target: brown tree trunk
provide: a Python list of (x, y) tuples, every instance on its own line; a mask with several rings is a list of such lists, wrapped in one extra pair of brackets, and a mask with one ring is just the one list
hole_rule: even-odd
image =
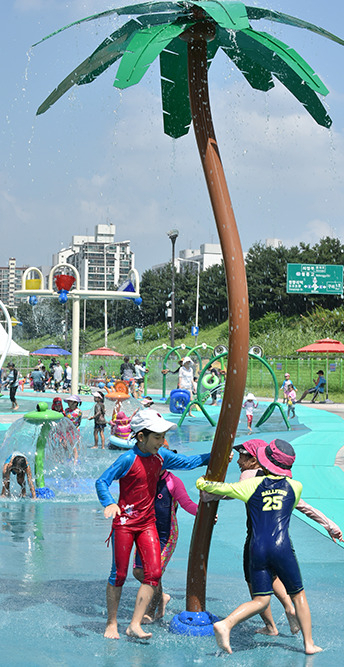
[[(221, 409), (214, 440), (206, 478), (217, 481), (224, 481), (228, 465), (228, 461), (238, 424), (245, 387), (248, 361), (249, 331), (248, 296), (244, 260), (239, 236), (213, 127), (209, 99), (207, 73), (207, 40), (212, 38), (206, 23), (201, 29), (197, 26), (184, 35), (188, 42), (188, 70), (190, 101), (195, 134), (216, 222), (222, 250), (226, 276), (229, 318), (229, 333), (227, 375)], [(218, 502), (201, 503), (195, 522), (191, 542), (188, 568), (186, 602), (187, 611), (205, 611), (207, 565), (210, 543)]]

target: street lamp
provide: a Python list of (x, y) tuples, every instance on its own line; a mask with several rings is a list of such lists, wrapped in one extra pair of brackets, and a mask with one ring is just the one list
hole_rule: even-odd
[[(200, 262), (196, 260), (190, 259), (189, 258), (185, 259), (180, 257), (178, 257), (178, 261), (194, 263), (197, 264), (197, 272), (196, 293), (196, 307), (195, 324), (196, 330), (198, 330), (199, 308), (199, 297), (200, 275)], [(195, 336), (195, 345), (197, 345), (197, 341), (198, 335), (197, 333)]]
[(176, 239), (178, 238), (179, 232), (177, 229), (173, 229), (167, 233), (167, 234), (171, 241), (172, 247), (172, 281), (171, 304), (171, 311), (172, 309), (171, 318), (171, 347), (174, 347), (174, 340), (175, 318), (175, 247)]

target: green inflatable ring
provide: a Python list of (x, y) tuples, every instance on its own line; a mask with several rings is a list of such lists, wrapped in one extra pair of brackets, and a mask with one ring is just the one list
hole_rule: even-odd
[(202, 381), (202, 385), (207, 389), (212, 389), (216, 388), (219, 384), (220, 381), (218, 377), (211, 374), (208, 374), (203, 377)]
[(41, 423), (60, 420), (64, 418), (64, 415), (48, 408), (48, 404), (44, 402), (39, 402), (37, 405), (36, 410), (28, 413), (24, 414), (24, 419), (31, 423)]

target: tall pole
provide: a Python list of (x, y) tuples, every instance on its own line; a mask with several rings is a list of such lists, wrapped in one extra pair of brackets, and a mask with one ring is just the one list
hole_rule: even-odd
[(175, 246), (176, 240), (179, 234), (179, 232), (176, 228), (167, 233), (169, 238), (170, 238), (172, 246), (172, 281), (171, 304), (171, 347), (174, 347), (175, 322)]
[[(105, 299), (104, 302), (104, 346), (107, 347), (108, 345), (108, 328), (107, 307), (107, 299)], [(108, 246), (104, 244), (104, 291), (108, 290), (107, 289), (107, 270), (106, 251)]]
[[(210, 480), (224, 481), (229, 459), (239, 420), (246, 379), (248, 358), (249, 336), (248, 297), (245, 268), (242, 249), (213, 126), (208, 92), (207, 71), (207, 41), (215, 37), (215, 30), (212, 24), (206, 22), (202, 25), (193, 27), (182, 35), (188, 42), (188, 75), (191, 111), (196, 139), (220, 239), (226, 276), (229, 319), (229, 333), (227, 375), (222, 403), (208, 467), (205, 477)], [(212, 531), (218, 503), (201, 503), (196, 518), (191, 543), (188, 567), (186, 607), (188, 611), (205, 611), (207, 564)]]
[[(183, 258), (179, 257), (177, 261), (187, 262), (197, 264), (197, 271), (196, 292), (196, 308), (195, 321), (195, 325), (198, 329), (199, 311), (199, 298), (200, 276), (200, 263), (199, 261), (187, 258)], [(198, 335), (196, 335), (195, 338), (195, 345), (197, 345), (197, 341)]]
[[(197, 262), (197, 275), (196, 296), (196, 310), (195, 325), (197, 328), (198, 331), (199, 308), (199, 299), (200, 279), (200, 262)], [(197, 341), (198, 335), (197, 333), (195, 336), (195, 345), (197, 345)]]
[(79, 348), (80, 326), (80, 296), (73, 296), (72, 315), (72, 357), (71, 361), (72, 365), (72, 371), (71, 394), (77, 394), (79, 386)]

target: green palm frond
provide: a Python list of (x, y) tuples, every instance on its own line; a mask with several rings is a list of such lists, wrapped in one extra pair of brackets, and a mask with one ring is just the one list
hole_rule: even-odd
[(34, 47), (56, 35), (70, 28), (83, 23), (108, 17), (114, 15), (125, 15), (129, 16), (149, 14), (154, 12), (166, 12), (170, 10), (175, 10), (179, 7), (189, 7), (189, 3), (180, 2), (177, 0), (167, 0), (162, 2), (151, 2), (117, 8), (110, 9), (73, 22), (55, 31), (32, 45)]
[(155, 59), (171, 41), (184, 32), (187, 27), (191, 27), (194, 23), (190, 23), (172, 24), (151, 26), (143, 29), (136, 33), (131, 40), (123, 56), (119, 67), (114, 85), (118, 88), (123, 89), (136, 84), (141, 80), (149, 67)]
[(256, 7), (246, 6), (247, 13), (249, 20), (257, 20), (266, 19), (274, 22), (278, 22), (283, 24), (308, 30), (314, 33), (336, 42), (336, 43), (344, 45), (344, 40), (324, 29), (301, 19), (276, 11)]
[(122, 56), (132, 37), (135, 32), (141, 29), (141, 24), (135, 20), (131, 20), (118, 30), (113, 33), (101, 43), (95, 51), (67, 76), (47, 98), (40, 106), (37, 111), (37, 115), (43, 114), (47, 110), (64, 94), (74, 85), (80, 85), (92, 82), (98, 76), (114, 63)]
[[(293, 49), (279, 40), (266, 33), (255, 31), (251, 29), (241, 31), (239, 37), (243, 34), (248, 36), (251, 40), (255, 40), (258, 44), (262, 45), (272, 52), (273, 56), (279, 56), (295, 73), (299, 75), (302, 79), (310, 88), (323, 95), (327, 95), (329, 91), (314, 71), (302, 57)], [(255, 51), (256, 47), (251, 50)]]
[[(272, 75), (276, 77), (301, 103), (318, 124), (328, 128), (331, 124), (331, 120), (317, 95), (312, 89), (319, 86), (318, 79), (314, 81), (313, 70), (291, 49), (279, 42), (279, 53), (271, 48), (271, 36), (267, 36), (269, 40), (259, 39), (265, 34), (252, 31), (242, 31), (234, 36), (225, 31), (221, 30), (221, 47), (240, 70), (252, 87), (261, 90), (270, 90), (274, 85)], [(306, 74), (309, 79), (309, 86), (305, 80)]]
[(317, 26), (289, 15), (262, 8), (249, 6), (239, 1), (229, 0), (161, 0), (106, 10), (72, 23), (49, 35), (46, 39), (74, 25), (113, 15), (135, 16), (101, 43), (94, 52), (68, 75), (40, 106), (37, 113), (43, 113), (74, 85), (88, 84), (121, 58), (114, 85), (122, 89), (138, 83), (158, 55), (160, 59), (164, 129), (170, 136), (177, 137), (187, 133), (191, 120), (187, 75), (187, 48), (178, 37), (195, 24), (211, 25), (216, 39), (207, 43), (209, 62), (220, 47), (235, 64), (253, 88), (266, 92), (274, 87), (274, 76), (299, 100), (318, 124), (329, 127), (331, 120), (317, 95), (327, 95), (327, 88), (311, 67), (294, 49), (267, 33), (254, 30), (249, 22), (264, 19), (308, 30), (344, 45), (344, 40)]
[(230, 0), (194, 0), (192, 4), (197, 7), (199, 7), (221, 27), (230, 30), (239, 30), (250, 27), (245, 6), (242, 2), (237, 2)]
[[(178, 138), (188, 133), (191, 122), (191, 114), (188, 83), (188, 66), (187, 43), (177, 37), (169, 43), (168, 48), (163, 51), (160, 55), (160, 69), (163, 112), (164, 132), (173, 138)], [(209, 68), (216, 53), (220, 45), (219, 41), (216, 39), (208, 43), (207, 64)]]

